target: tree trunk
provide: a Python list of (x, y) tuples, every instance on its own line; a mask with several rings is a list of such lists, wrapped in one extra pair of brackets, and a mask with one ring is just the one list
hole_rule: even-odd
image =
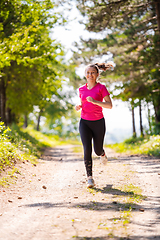
[(158, 96), (156, 100), (154, 99), (153, 98), (153, 102), (155, 113), (155, 121), (156, 125), (155, 123), (155, 131), (156, 129), (155, 133), (157, 134), (160, 134), (160, 104), (157, 103), (160, 103), (160, 96)]
[(0, 85), (0, 121), (4, 122), (6, 125), (6, 118), (5, 114), (6, 106), (6, 91), (5, 82), (3, 78), (1, 78)]
[(160, 34), (160, 1), (158, 0), (156, 2), (155, 0), (156, 10), (157, 18), (158, 30), (159, 36)]
[(155, 106), (155, 113), (156, 119), (155, 117), (157, 125), (159, 122), (160, 124), (160, 106)]
[(144, 134), (143, 131), (142, 118), (142, 113), (141, 100), (139, 102), (139, 110), (140, 124), (140, 129), (141, 135), (143, 138)]
[(149, 134), (152, 134), (151, 119), (150, 112), (150, 109), (147, 101), (147, 115), (149, 128)]
[(26, 114), (24, 117), (24, 123), (23, 127), (26, 128), (27, 128), (28, 124), (28, 118)]
[(132, 110), (132, 123), (133, 133), (133, 137), (136, 137), (136, 133), (135, 122), (135, 117), (134, 110), (134, 106), (133, 105), (131, 106)]
[(7, 126), (12, 124), (13, 120), (12, 113), (11, 114), (11, 109), (8, 107), (6, 111), (6, 124)]
[(37, 131), (40, 131), (40, 121), (43, 111), (44, 110), (40, 110), (37, 122)]
[(160, 122), (160, 93), (159, 96), (158, 94), (156, 98), (153, 98), (153, 102), (155, 113), (155, 121), (158, 125)]

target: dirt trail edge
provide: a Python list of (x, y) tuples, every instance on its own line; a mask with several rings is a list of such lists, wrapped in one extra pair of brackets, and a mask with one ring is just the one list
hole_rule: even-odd
[[(93, 173), (96, 185), (94, 189), (87, 189), (86, 184), (86, 177), (82, 153), (73, 153), (73, 146), (59, 146), (55, 148), (46, 149), (45, 153), (43, 157), (35, 167), (27, 161), (16, 167), (20, 170), (15, 173), (16, 183), (12, 184), (7, 188), (0, 187), (0, 240), (48, 240), (52, 239), (57, 240), (81, 240), (85, 239), (92, 240), (121, 239), (130, 239), (134, 240), (141, 239), (160, 239), (160, 160), (136, 156), (124, 156), (116, 154), (111, 149), (106, 149), (108, 156), (108, 161), (107, 165), (101, 165), (98, 157), (94, 157)], [(142, 193), (134, 194), (132, 190), (142, 188)]]

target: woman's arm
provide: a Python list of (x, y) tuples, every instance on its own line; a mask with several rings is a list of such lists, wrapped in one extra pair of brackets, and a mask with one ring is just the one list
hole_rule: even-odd
[(86, 98), (88, 102), (90, 102), (104, 108), (108, 108), (111, 109), (112, 107), (112, 103), (111, 99), (109, 95), (107, 95), (104, 97), (104, 101), (103, 102), (99, 101), (96, 100), (91, 97), (90, 96)]
[[(81, 110), (82, 107), (82, 101), (81, 101), (81, 104), (75, 106), (75, 109), (77, 111)], [(81, 100), (81, 99), (80, 99)]]

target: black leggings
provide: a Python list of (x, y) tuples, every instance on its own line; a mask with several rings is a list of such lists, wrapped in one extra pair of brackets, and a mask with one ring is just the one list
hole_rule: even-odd
[(92, 138), (93, 140), (94, 150), (97, 155), (100, 156), (104, 154), (103, 144), (104, 140), (105, 132), (106, 128), (105, 127), (105, 121), (103, 117), (102, 119), (94, 121), (90, 121), (82, 119), (80, 120), (79, 129), (82, 142), (84, 151), (84, 161), (86, 169), (87, 174), (88, 178), (90, 176), (92, 176)]

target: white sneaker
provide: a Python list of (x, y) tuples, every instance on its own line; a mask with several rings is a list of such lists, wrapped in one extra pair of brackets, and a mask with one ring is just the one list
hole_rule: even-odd
[(100, 163), (104, 165), (106, 165), (108, 160), (106, 155), (102, 156), (100, 156)]
[(87, 187), (90, 188), (94, 187), (95, 185), (94, 181), (92, 177), (89, 177), (88, 180)]

